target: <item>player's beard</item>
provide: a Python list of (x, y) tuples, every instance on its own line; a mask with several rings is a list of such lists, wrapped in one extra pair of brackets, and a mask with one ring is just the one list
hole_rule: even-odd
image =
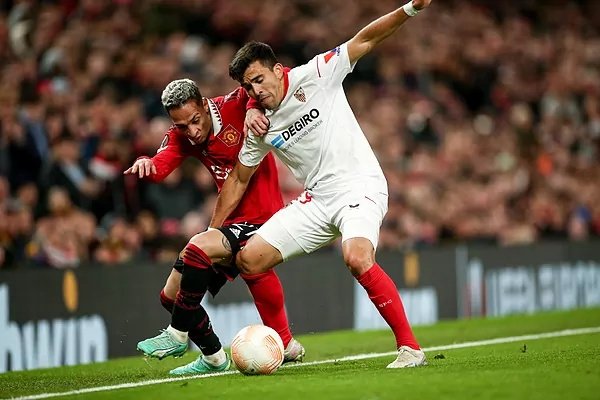
[(272, 95), (268, 95), (264, 97), (259, 101), (261, 105), (264, 109), (272, 110), (276, 108), (275, 104), (274, 103), (274, 98)]

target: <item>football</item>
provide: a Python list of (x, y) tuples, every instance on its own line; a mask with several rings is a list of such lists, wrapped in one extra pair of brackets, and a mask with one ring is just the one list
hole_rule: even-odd
[(278, 333), (273, 329), (263, 325), (250, 325), (240, 330), (233, 339), (231, 345), (231, 357), (237, 369), (242, 373), (246, 375), (259, 375), (270, 374), (276, 371), (282, 364), (284, 357), (284, 348), (283, 343)]

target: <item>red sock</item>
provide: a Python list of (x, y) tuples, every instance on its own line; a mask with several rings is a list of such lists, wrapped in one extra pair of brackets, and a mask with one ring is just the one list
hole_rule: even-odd
[(247, 285), (254, 299), (255, 304), (263, 322), (267, 326), (272, 328), (279, 333), (285, 348), (291, 340), (292, 336), (289, 325), (285, 309), (283, 289), (279, 278), (272, 269), (264, 273), (253, 275), (249, 275), (241, 274)]
[(369, 270), (361, 275), (357, 278), (358, 282), (364, 287), (367, 293), (379, 312), (391, 328), (395, 336), (397, 348), (404, 345), (414, 349), (421, 349), (415, 338), (405, 313), (403, 305), (396, 286), (387, 273), (376, 263)]
[(160, 293), (160, 301), (162, 306), (171, 314), (173, 309), (174, 303), (174, 299), (170, 299), (166, 294), (163, 289)]
[(210, 257), (201, 249), (192, 243), (188, 243), (184, 249), (184, 253), (182, 259), (184, 266), (189, 265), (197, 268), (204, 269), (210, 268), (212, 264)]

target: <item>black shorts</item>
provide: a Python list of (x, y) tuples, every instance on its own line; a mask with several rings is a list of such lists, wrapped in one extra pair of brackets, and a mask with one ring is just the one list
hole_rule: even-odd
[[(235, 265), (235, 256), (243, 247), (252, 235), (260, 228), (261, 224), (237, 223), (218, 228), (229, 241), (232, 252), (232, 261), (228, 264), (213, 264), (212, 269), (213, 273), (208, 284), (208, 290), (214, 297), (223, 285), (229, 280), (235, 279), (240, 272)], [(175, 261), (173, 265), (174, 269), (181, 273), (184, 265), (180, 255)]]
[(218, 228), (224, 235), (228, 240), (230, 244), (233, 256), (235, 259), (236, 254), (244, 247), (246, 243), (250, 238), (263, 224), (236, 223)]

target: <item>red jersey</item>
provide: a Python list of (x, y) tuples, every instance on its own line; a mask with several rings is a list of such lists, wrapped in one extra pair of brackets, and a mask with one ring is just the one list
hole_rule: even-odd
[[(200, 160), (210, 172), (220, 192), (225, 180), (238, 160), (238, 154), (244, 141), (243, 126), (249, 97), (246, 91), (240, 87), (225, 96), (208, 99), (210, 116), (212, 120), (213, 131), (203, 144), (197, 145), (192, 142), (174, 126), (169, 129), (156, 155), (152, 159), (158, 173), (146, 177), (151, 181), (160, 182), (182, 163), (185, 158), (194, 157)], [(246, 191), (237, 207), (229, 216), (224, 224), (227, 225), (244, 222), (259, 224), (265, 222), (277, 211), (284, 206), (280, 190), (275, 160), (272, 154), (268, 154), (261, 163), (253, 175)]]

